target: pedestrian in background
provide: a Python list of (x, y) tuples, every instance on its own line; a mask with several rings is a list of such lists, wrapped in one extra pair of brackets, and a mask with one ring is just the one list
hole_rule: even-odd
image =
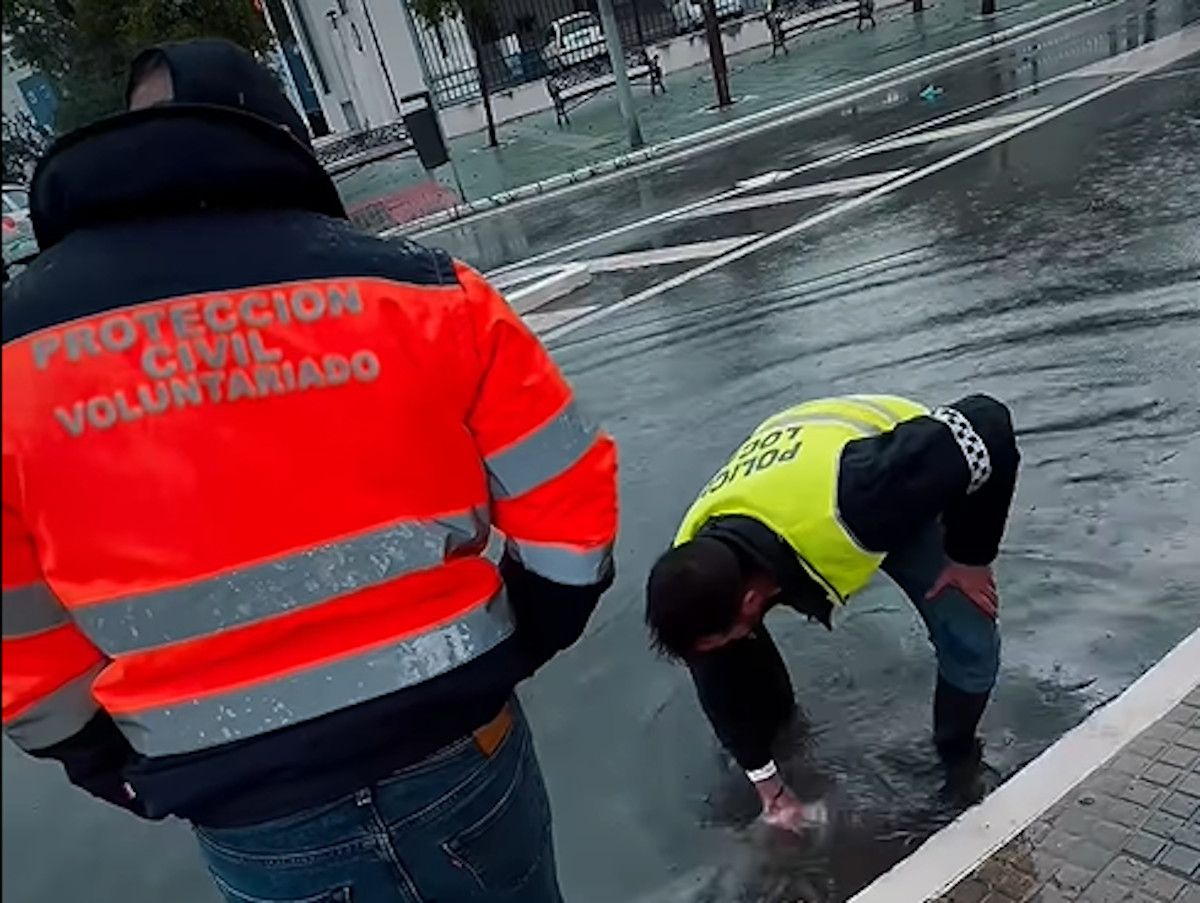
[[(439, 251), (360, 235), (350, 227), (333, 184), (312, 153), (306, 130), (269, 72), (228, 42), (195, 41), (154, 48), (135, 59), (127, 93), (130, 111), (67, 135), (42, 160), (32, 184), (32, 218), (43, 253), (6, 288), (3, 327), (3, 717), (6, 734), (31, 755), (61, 761), (71, 781), (96, 796), (150, 819), (173, 815), (192, 821), (211, 874), (228, 900), (559, 902), (546, 792), (514, 686), (578, 638), (613, 573), (611, 550), (616, 526), (615, 445), (579, 413), (570, 388), (537, 340), (485, 279)], [(498, 565), (483, 555), (494, 525), (507, 540)]]
[(857, 30), (861, 31), (863, 27), (864, 23), (868, 22), (872, 28), (876, 27), (876, 23), (874, 15), (875, 5), (875, 0), (858, 0), (857, 13)]

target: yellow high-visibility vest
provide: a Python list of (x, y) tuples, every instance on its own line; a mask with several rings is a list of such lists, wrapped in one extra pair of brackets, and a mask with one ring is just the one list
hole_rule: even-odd
[(694, 538), (708, 521), (721, 516), (744, 515), (762, 522), (793, 547), (806, 571), (839, 604), (865, 586), (884, 559), (884, 554), (864, 549), (842, 523), (838, 508), (838, 481), (842, 449), (849, 441), (890, 431), (899, 423), (928, 413), (927, 407), (905, 398), (883, 395), (858, 395), (809, 401), (786, 410), (763, 422), (706, 485), (685, 516), (674, 543), (678, 546)]

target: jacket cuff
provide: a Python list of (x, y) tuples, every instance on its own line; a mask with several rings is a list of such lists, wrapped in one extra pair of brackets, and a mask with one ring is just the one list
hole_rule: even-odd
[(514, 559), (505, 555), (499, 565), (517, 625), (516, 639), (526, 661), (529, 675), (533, 673), (558, 653), (569, 647), (579, 639), (602, 594), (613, 582), (611, 570), (600, 583), (586, 586), (576, 586), (555, 583), (527, 569)]

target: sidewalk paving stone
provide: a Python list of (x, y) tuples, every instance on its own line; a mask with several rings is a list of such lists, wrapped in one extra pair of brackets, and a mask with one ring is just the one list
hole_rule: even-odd
[(1108, 763), (1095, 771), (1026, 829), (940, 898), (939, 903), (1052, 903), (1070, 900), (1079, 903), (1200, 903), (1200, 756), (1191, 755), (1192, 726), (1200, 722), (1200, 691), (1192, 691), (1183, 702), (1132, 741)]

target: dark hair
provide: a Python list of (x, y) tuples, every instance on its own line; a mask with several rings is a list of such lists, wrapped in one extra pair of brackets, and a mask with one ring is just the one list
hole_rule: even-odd
[(722, 542), (709, 538), (700, 538), (673, 548), (660, 557), (651, 570), (647, 583), (645, 619), (651, 633), (652, 646), (660, 653), (672, 659), (686, 658), (694, 652), (697, 641), (703, 637), (728, 631), (737, 621), (744, 580), (736, 554)]

